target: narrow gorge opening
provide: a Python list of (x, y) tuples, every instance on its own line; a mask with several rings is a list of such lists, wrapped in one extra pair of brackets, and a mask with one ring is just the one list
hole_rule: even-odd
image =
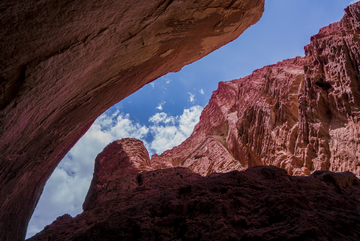
[(151, 154), (158, 154), (180, 143), (191, 134), (192, 129), (198, 120), (201, 111), (208, 102), (212, 92), (217, 89), (218, 81), (227, 81), (249, 75), (252, 71), (267, 65), (286, 59), (304, 55), (303, 47), (308, 44), (312, 35), (318, 33), (319, 29), (341, 19), (343, 15), (343, 10), (350, 2), (331, 1), (324, 4), (312, 1), (291, 2), (286, 0), (276, 1), (267, 0), (265, 4), (265, 11), (260, 21), (244, 32), (239, 38), (191, 65), (186, 66), (179, 72), (166, 75), (147, 85), (132, 95), (117, 104), (100, 116), (84, 137), (77, 143), (60, 164), (48, 181), (28, 227), (27, 237), (30, 237), (63, 214), (68, 213), (74, 216), (82, 211), (81, 206), (86, 194), (92, 176), (95, 156), (108, 144), (115, 139), (126, 137), (134, 137), (142, 140)]

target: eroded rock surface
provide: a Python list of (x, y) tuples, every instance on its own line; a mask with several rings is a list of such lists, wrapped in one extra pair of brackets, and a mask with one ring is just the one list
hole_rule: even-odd
[(199, 122), (191, 136), (180, 145), (160, 155), (153, 155), (152, 163), (156, 168), (178, 166), (188, 167), (201, 175), (207, 175), (213, 172), (226, 172), (230, 170), (243, 170), (258, 165), (273, 165), (284, 169), (291, 175), (308, 175), (316, 170), (351, 171), (360, 177), (360, 38), (360, 2), (348, 7), (342, 20), (320, 30), (318, 34), (311, 38), (311, 43), (305, 47), (305, 56), (280, 62), (255, 71), (250, 76), (228, 82), (221, 82), (203, 111)]
[(142, 142), (139, 140), (131, 138), (126, 138), (109, 144), (97, 157), (95, 161), (95, 166), (93, 178), (83, 206), (83, 210), (87, 211), (94, 208), (104, 201), (113, 199), (117, 196), (125, 195), (133, 189), (138, 186), (138, 182), (135, 177), (142, 171), (148, 170), (152, 170), (148, 153)]
[(45, 183), (58, 163), (101, 113), (113, 105), (151, 81), (171, 71), (176, 71), (236, 38), (246, 29), (261, 18), (265, 1), (239, 0), (205, 0), (193, 1), (171, 0), (125, 0), (121, 1), (107, 0), (95, 2), (78, 0), (72, 1), (2, 0), (0, 4), (0, 179), (0, 240), (22, 240), (25, 236), (26, 227)]
[[(288, 176), (285, 170), (272, 166), (257, 166), (244, 171), (234, 171), (224, 174), (216, 173), (203, 177), (187, 168), (180, 167), (143, 172), (134, 178), (132, 188), (118, 196), (98, 204), (92, 209), (84, 212), (74, 218), (64, 215), (28, 241), (51, 240), (360, 240), (360, 181), (352, 172), (335, 173), (328, 171), (317, 171), (307, 177)], [(123, 166), (118, 164), (116, 174), (123, 170)], [(106, 175), (111, 184), (113, 179)], [(97, 158), (97, 163), (102, 159)]]

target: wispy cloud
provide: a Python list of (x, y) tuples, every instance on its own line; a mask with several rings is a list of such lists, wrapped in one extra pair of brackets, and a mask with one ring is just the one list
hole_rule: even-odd
[(168, 117), (165, 113), (158, 113), (148, 120), (154, 124), (149, 127), (150, 132), (154, 139), (150, 144), (150, 148), (159, 154), (181, 143), (192, 133), (194, 127), (198, 122), (202, 109), (203, 108), (197, 105), (192, 107), (188, 109), (184, 109), (182, 116), (171, 117), (173, 116)]
[(201, 89), (199, 90), (200, 94), (204, 95), (204, 91), (205, 90)]
[(155, 124), (158, 124), (162, 122), (166, 124), (170, 123), (174, 124), (175, 122), (175, 118), (173, 116), (169, 116), (169, 118), (166, 113), (162, 112), (161, 113), (157, 113), (153, 116), (149, 118), (149, 122), (151, 122)]
[(189, 100), (192, 104), (193, 103), (195, 102), (195, 95), (189, 92), (188, 91), (189, 96)]
[(154, 90), (155, 83), (153, 82), (152, 82), (150, 84)]
[(163, 110), (163, 107), (162, 107), (166, 102), (167, 101), (163, 101), (160, 103), (159, 104), (156, 108), (156, 109)]
[[(142, 125), (131, 120), (130, 115), (121, 113), (118, 109), (114, 114), (103, 114), (97, 119), (88, 131), (76, 144), (56, 168), (48, 181), (30, 222), (28, 228), (27, 238), (40, 231), (58, 217), (66, 213), (75, 216), (82, 211), (82, 204), (91, 181), (96, 155), (102, 151), (105, 146), (115, 140), (127, 137), (133, 137), (142, 140), (149, 153), (155, 153), (160, 154), (164, 151), (178, 145), (190, 135), (199, 119), (202, 109), (200, 106), (194, 106), (188, 109), (184, 109), (183, 114), (179, 116), (170, 116), (164, 112), (158, 113), (150, 117), (148, 126)], [(150, 134), (154, 138), (150, 143), (145, 140)]]
[(353, 0), (349, 3), (352, 4), (353, 4), (359, 1), (360, 0)]

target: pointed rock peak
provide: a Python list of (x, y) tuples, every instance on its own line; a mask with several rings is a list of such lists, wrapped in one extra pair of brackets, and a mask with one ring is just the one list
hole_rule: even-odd
[(138, 183), (136, 177), (141, 171), (152, 170), (148, 152), (141, 141), (133, 138), (125, 138), (113, 142), (104, 148), (104, 150), (96, 157), (93, 178), (88, 192), (83, 205), (83, 209), (87, 211), (107, 200), (113, 199), (116, 196), (121, 195), (121, 193), (128, 192), (137, 187)]

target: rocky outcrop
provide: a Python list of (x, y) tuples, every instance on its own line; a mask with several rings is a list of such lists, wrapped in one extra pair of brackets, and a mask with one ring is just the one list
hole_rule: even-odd
[(133, 189), (138, 186), (138, 182), (135, 177), (142, 171), (148, 170), (152, 170), (148, 153), (142, 142), (139, 140), (131, 138), (126, 138), (112, 143), (105, 148), (97, 157), (95, 161), (95, 167), (92, 181), (87, 195), (83, 205), (83, 210), (87, 211), (97, 206), (101, 203), (107, 200), (111, 200), (118, 196), (125, 195)]
[(214, 172), (226, 172), (232, 170), (242, 170), (259, 165), (273, 165), (284, 169), (291, 175), (307, 175), (317, 170), (352, 171), (360, 178), (360, 39), (360, 2), (348, 7), (342, 20), (320, 30), (319, 34), (312, 37), (309, 45), (305, 47), (305, 57), (299, 57), (268, 66), (253, 72), (250, 76), (228, 82), (221, 82), (204, 109), (199, 122), (191, 136), (180, 145), (160, 155), (153, 155), (152, 160), (153, 166), (159, 168), (163, 167), (182, 166), (187, 167), (204, 176)]
[(215, 0), (184, 1), (178, 0), (143, 0), (137, 1), (127, 0), (121, 1), (107, 0), (99, 2), (78, 0), (72, 1), (37, 1), (33, 0), (23, 1), (3, 0), (0, 4), (0, 180), (0, 240), (22, 240), (25, 235), (26, 226), (35, 207), (45, 182), (59, 162), (102, 112), (151, 81), (169, 72), (176, 71), (236, 38), (247, 28), (258, 21), (263, 11), (264, 1), (238, 0), (219, 1)]
[[(187, 168), (180, 167), (143, 172), (128, 179), (127, 192), (121, 192), (110, 200), (99, 202), (92, 208), (73, 218), (68, 215), (59, 218), (54, 222), (28, 241), (67, 240), (360, 240), (360, 180), (351, 172), (335, 173), (327, 171), (317, 171), (307, 177), (288, 176), (285, 170), (271, 166), (257, 166), (241, 172), (233, 171), (225, 174), (215, 173), (205, 177), (193, 173)], [(109, 186), (118, 175), (129, 168), (121, 164), (114, 166), (107, 160), (115, 160), (119, 156), (118, 162), (131, 163), (131, 156), (127, 159), (117, 151), (120, 144), (116, 143), (108, 146), (97, 158), (96, 165), (102, 162), (112, 168), (119, 168), (114, 171), (114, 177), (98, 168), (93, 180), (107, 179), (109, 183), (100, 182)], [(118, 187), (123, 187), (124, 182), (120, 182)]]
[(244, 170), (255, 165), (274, 165), (274, 161), (266, 161), (265, 158), (276, 158), (279, 140), (284, 137), (278, 137), (275, 133), (281, 129), (289, 132), (296, 123), (298, 113), (297, 102), (297, 93), (304, 74), (302, 65), (304, 61), (301, 57), (294, 60), (287, 60), (276, 65), (267, 66), (262, 69), (254, 71), (253, 74), (242, 79), (219, 83), (219, 87), (213, 94), (208, 104), (204, 109), (200, 117), (200, 121), (195, 128), (191, 136), (180, 145), (160, 155), (152, 155), (152, 163), (157, 167), (185, 166), (203, 175), (208, 175), (214, 172), (224, 172), (234, 170)]
[(84, 212), (73, 218), (70, 215), (66, 214), (59, 218), (49, 225), (40, 233), (29, 240), (64, 240), (73, 239), (74, 235), (82, 232), (107, 218), (115, 212), (136, 204), (143, 201), (159, 195), (175, 188), (179, 188), (201, 178), (201, 175), (194, 173), (189, 169), (180, 167), (169, 169), (152, 170), (148, 153), (141, 141), (131, 138), (125, 138), (110, 144), (98, 155), (95, 161), (95, 168), (93, 178), (87, 195), (83, 205)]

